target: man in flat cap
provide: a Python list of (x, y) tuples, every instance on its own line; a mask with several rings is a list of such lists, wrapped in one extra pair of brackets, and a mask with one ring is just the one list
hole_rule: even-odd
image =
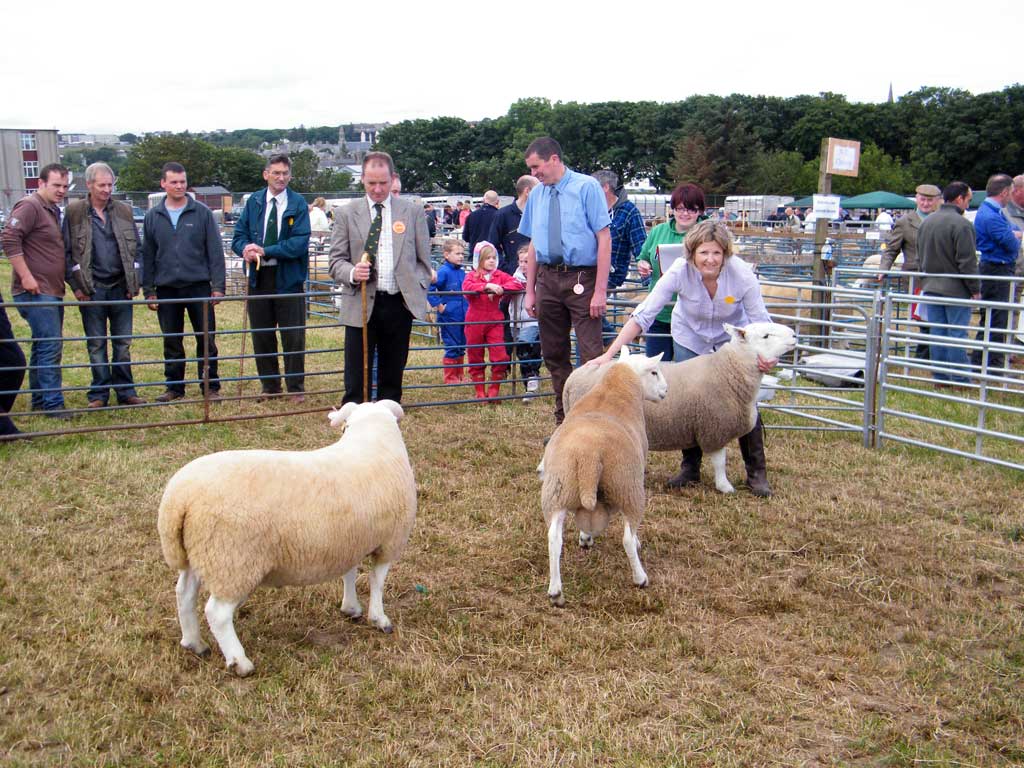
[[(942, 192), (937, 186), (930, 184), (920, 184), (915, 191), (916, 209), (903, 216), (895, 222), (885, 242), (880, 262), (880, 269), (889, 271), (901, 250), (904, 257), (902, 270), (908, 272), (917, 272), (921, 270), (917, 246), (918, 232), (925, 218), (936, 210), (940, 204)], [(926, 360), (929, 356), (929, 347), (925, 344), (918, 344), (915, 350), (915, 357)], [(906, 292), (910, 287), (908, 278), (901, 278), (891, 287), (898, 292)], [(927, 333), (928, 328), (921, 328), (922, 332)], [(916, 287), (920, 286), (919, 278)]]

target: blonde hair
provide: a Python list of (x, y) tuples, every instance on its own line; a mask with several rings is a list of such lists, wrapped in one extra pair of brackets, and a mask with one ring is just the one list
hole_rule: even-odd
[(494, 257), (492, 258), (498, 259), (498, 255), (496, 249), (493, 245), (487, 245), (482, 247), (477, 255), (478, 260), (477, 263), (477, 269), (481, 269), (480, 265), (481, 265), (485, 258)]
[(695, 251), (698, 247), (706, 243), (712, 242), (720, 246), (723, 252), (723, 263), (734, 254), (734, 248), (732, 236), (725, 223), (706, 220), (697, 224), (688, 231), (684, 240), (684, 244), (689, 260), (693, 263)]
[(445, 254), (452, 252), (458, 248), (460, 249), (464, 249), (464, 247), (459, 239), (447, 239), (443, 241), (442, 248), (442, 253)]
[(312, 205), (322, 210), (326, 210), (326, 200), (322, 197), (318, 197), (313, 201)]

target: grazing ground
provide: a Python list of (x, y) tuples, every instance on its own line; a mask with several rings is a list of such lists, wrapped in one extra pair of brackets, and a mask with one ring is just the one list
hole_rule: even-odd
[(220, 654), (202, 660), (180, 649), (172, 573), (162, 561), (154, 523), (162, 487), (175, 470), (199, 454), (239, 447), (315, 448), (337, 438), (321, 413), (272, 420), (67, 436), (0, 446), (4, 487), (0, 507), (0, 761), (6, 765), (697, 766), (799, 765), (1008, 766), (1024, 764), (1024, 479), (1020, 473), (913, 449), (864, 450), (853, 436), (773, 431), (767, 436), (773, 499), (759, 500), (744, 491), (738, 450), (730, 449), (729, 473), (740, 491), (729, 497), (714, 492), (707, 466), (704, 487), (669, 493), (662, 489), (677, 457), (653, 453), (648, 467), (649, 512), (640, 532), (650, 587), (633, 588), (616, 520), (591, 552), (581, 552), (569, 524), (562, 566), (567, 608), (553, 609), (546, 598), (547, 556), (535, 467), (550, 424), (550, 401), (412, 410), (402, 424), (419, 485), (419, 517), (406, 555), (390, 572), (384, 604), (397, 629), (390, 637), (340, 615), (341, 584), (257, 591), (235, 623), (257, 672), (243, 681), (225, 672)]

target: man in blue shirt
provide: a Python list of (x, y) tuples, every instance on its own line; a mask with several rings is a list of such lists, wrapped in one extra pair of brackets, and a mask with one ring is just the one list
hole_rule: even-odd
[[(1011, 277), (1020, 251), (1022, 233), (1003, 216), (1003, 208), (1011, 198), (1012, 178), (1005, 174), (998, 174), (989, 178), (986, 187), (986, 198), (979, 208), (974, 222), (977, 248), (980, 253), (979, 264), (979, 274), (983, 276)], [(1006, 344), (1006, 330), (1010, 313), (1005, 309), (983, 310), (982, 324), (975, 341), (983, 341), (987, 334), (990, 343)], [(982, 280), (981, 297), (983, 301), (1009, 302), (1011, 294), (1011, 281)], [(1001, 368), (1004, 364), (1004, 352), (990, 351), (988, 355), (988, 367)], [(971, 364), (981, 366), (983, 359), (983, 350), (977, 349), (971, 353)], [(986, 318), (990, 318), (990, 330), (986, 331)]]
[(577, 342), (583, 363), (603, 353), (601, 326), (606, 307), (607, 285), (611, 259), (610, 217), (600, 185), (593, 178), (573, 171), (563, 164), (561, 146), (553, 138), (543, 137), (533, 141), (526, 150), (525, 161), (531, 173), (540, 182), (531, 192), (519, 226), (520, 233), (530, 238), (524, 310), (538, 319), (543, 358), (551, 375), (555, 398), (555, 421), (560, 425), (564, 419), (562, 396), (565, 382), (572, 371), (570, 330), (575, 327)]

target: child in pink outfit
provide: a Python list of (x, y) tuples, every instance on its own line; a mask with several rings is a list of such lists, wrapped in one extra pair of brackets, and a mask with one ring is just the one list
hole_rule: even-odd
[[(496, 404), (501, 382), (505, 377), (510, 364), (504, 341), (504, 317), (499, 305), (499, 298), (506, 291), (522, 291), (525, 285), (497, 268), (498, 258), (495, 246), (483, 240), (474, 247), (474, 260), (477, 264), (476, 268), (466, 275), (463, 285), (468, 304), (465, 329), (470, 378), (474, 381), (477, 399), (489, 401)], [(485, 389), (485, 349), (489, 354), (491, 369), (491, 378)]]

